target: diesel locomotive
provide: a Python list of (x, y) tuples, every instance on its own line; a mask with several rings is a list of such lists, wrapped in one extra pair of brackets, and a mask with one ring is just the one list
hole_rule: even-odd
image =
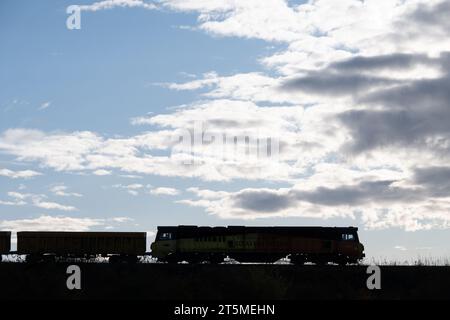
[(288, 256), (292, 263), (299, 264), (310, 262), (317, 264), (336, 263), (343, 265), (350, 263), (358, 263), (364, 256), (364, 247), (359, 241), (357, 228), (353, 227), (342, 228), (336, 227), (250, 227), (240, 226), (218, 227), (176, 226), (159, 227), (155, 241), (151, 246), (152, 256), (161, 261), (172, 263), (183, 261), (194, 263), (206, 261), (214, 263), (220, 263), (227, 257), (242, 262), (259, 262), (272, 263)]
[(25, 255), (28, 262), (54, 261), (69, 258), (89, 258), (100, 255), (109, 258), (109, 262), (123, 262), (134, 263), (142, 256), (150, 255), (159, 262), (176, 263), (185, 261), (189, 263), (222, 263), (226, 257), (241, 262), (257, 262), (272, 263), (284, 258), (289, 258), (292, 263), (299, 264), (310, 262), (317, 264), (336, 263), (343, 265), (351, 263), (358, 263), (364, 256), (364, 246), (360, 243), (356, 227), (259, 227), (234, 226), (222, 227), (173, 226), (159, 226), (155, 240), (151, 245), (151, 252), (146, 252), (146, 232), (39, 232), (35, 231), (17, 232), (17, 251), (11, 252), (11, 232), (0, 231), (0, 255), (14, 254)]

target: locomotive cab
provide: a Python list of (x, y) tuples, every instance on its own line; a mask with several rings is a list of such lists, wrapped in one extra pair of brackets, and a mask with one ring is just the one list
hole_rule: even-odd
[[(360, 243), (357, 231), (359, 229), (351, 227), (341, 233), (340, 238), (338, 242), (338, 251), (341, 256), (346, 260), (350, 262), (355, 262), (360, 259), (361, 259), (365, 256), (363, 252), (364, 252), (364, 246)], [(349, 257), (354, 257), (352, 258)]]
[(151, 245), (151, 253), (153, 257), (158, 258), (158, 260), (166, 260), (172, 254), (176, 253), (177, 235), (177, 227), (158, 227), (157, 235), (156, 235), (155, 240)]

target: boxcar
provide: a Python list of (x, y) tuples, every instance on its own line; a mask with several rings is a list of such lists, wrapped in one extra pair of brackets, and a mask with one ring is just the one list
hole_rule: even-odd
[(341, 264), (356, 263), (364, 257), (364, 247), (359, 241), (356, 227), (249, 227), (239, 226), (217, 227), (177, 226), (158, 227), (156, 239), (151, 247), (153, 256), (162, 261), (171, 262), (187, 261), (193, 263), (202, 261), (221, 262), (227, 256), (236, 260), (244, 262), (274, 262), (285, 257), (289, 257), (293, 263), (300, 264), (311, 262), (318, 264), (332, 262)]
[(17, 233), (17, 253), (26, 255), (32, 260), (37, 257), (85, 257), (97, 255), (110, 256), (110, 261), (113, 262), (121, 260), (132, 261), (136, 260), (137, 256), (145, 254), (146, 248), (146, 232), (43, 232), (27, 231)]
[(11, 232), (4, 231), (0, 231), (0, 263), (2, 260), (1, 254), (9, 254), (11, 245)]

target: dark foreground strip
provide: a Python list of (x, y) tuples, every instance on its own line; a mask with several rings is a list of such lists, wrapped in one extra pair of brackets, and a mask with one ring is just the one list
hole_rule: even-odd
[[(383, 319), (394, 316), (399, 316), (403, 318), (409, 316), (425, 316), (446, 311), (446, 301), (321, 301), (220, 301), (216, 302), (206, 301), (187, 302), (179, 301), (172, 301), (160, 302), (143, 301), (58, 301), (34, 302), (28, 301), (0, 302), (2, 310), (11, 310), (20, 313), (21, 317), (29, 317), (35, 319), (42, 317), (60, 319), (90, 319), (94, 318), (103, 319), (108, 318), (145, 319), (232, 319), (295, 319), (320, 319), (324, 317), (331, 319), (366, 318), (366, 317)], [(183, 313), (179, 314), (182, 307)]]

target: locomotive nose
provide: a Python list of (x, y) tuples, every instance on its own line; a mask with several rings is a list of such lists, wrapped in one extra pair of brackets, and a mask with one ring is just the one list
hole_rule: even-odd
[(364, 249), (365, 249), (364, 245), (360, 243), (360, 249), (361, 257), (365, 257)]

